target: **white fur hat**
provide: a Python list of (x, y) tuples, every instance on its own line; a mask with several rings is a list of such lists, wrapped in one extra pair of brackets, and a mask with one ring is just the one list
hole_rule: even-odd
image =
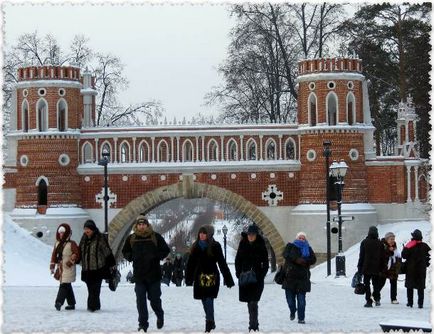
[(58, 229), (58, 233), (65, 233), (66, 231), (66, 230), (64, 226), (60, 226)]
[(306, 239), (306, 233), (302, 231), (301, 231), (297, 233), (296, 238), (297, 240), (300, 236), (304, 236)]

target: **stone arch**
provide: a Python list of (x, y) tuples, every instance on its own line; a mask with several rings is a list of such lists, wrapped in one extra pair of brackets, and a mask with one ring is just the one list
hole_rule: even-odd
[(206, 198), (229, 204), (240, 211), (257, 224), (269, 241), (276, 255), (276, 262), (282, 265), (283, 261), (282, 253), (285, 247), (285, 244), (281, 236), (269, 218), (253, 204), (241, 196), (229, 190), (212, 185), (202, 183), (194, 182), (192, 175), (183, 175), (182, 181), (174, 184), (157, 188), (134, 199), (123, 208), (113, 219), (109, 225), (109, 241), (116, 258), (120, 257), (123, 244), (130, 232), (135, 219), (140, 213), (146, 213), (158, 206), (170, 200), (182, 197), (187, 198)]

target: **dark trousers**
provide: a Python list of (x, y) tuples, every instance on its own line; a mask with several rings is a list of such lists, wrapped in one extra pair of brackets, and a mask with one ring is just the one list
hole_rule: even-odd
[(247, 303), (249, 314), (249, 328), (252, 329), (257, 329), (259, 324), (258, 323), (258, 301), (251, 301)]
[[(297, 313), (299, 321), (300, 320), (304, 320), (305, 318), (306, 296), (306, 292), (296, 292), (290, 289), (285, 289), (285, 293), (288, 306), (290, 310), (291, 315), (295, 315), (296, 311)], [(296, 301), (297, 299), (297, 303), (296, 305)]]
[[(418, 306), (423, 306), (424, 298), (424, 290), (422, 287), (421, 289), (417, 289), (418, 299)], [(412, 306), (413, 304), (413, 288), (407, 288), (407, 298), (408, 304)]]
[(101, 308), (100, 301), (100, 295), (102, 280), (102, 278), (92, 278), (94, 279), (87, 280), (86, 283), (88, 291), (87, 308), (88, 310), (93, 311), (98, 310)]
[(365, 298), (368, 303), (372, 303), (371, 294), (370, 283), (372, 279), (373, 290), (372, 295), (375, 301), (380, 301), (381, 297), (380, 293), (381, 289), (384, 284), (382, 284), (382, 278), (378, 275), (364, 275), (363, 282), (365, 286), (366, 289)]
[(214, 321), (214, 299), (212, 298), (203, 298), (202, 301), (203, 306), (205, 313), (206, 320), (210, 321)]
[(135, 282), (136, 303), (139, 316), (138, 317), (139, 327), (147, 329), (149, 324), (148, 321), (148, 316), (147, 299), (149, 299), (152, 310), (154, 311), (158, 319), (164, 319), (164, 312), (162, 308), (161, 296), (161, 292), (160, 281), (156, 281), (151, 283), (143, 282)]
[(75, 297), (74, 294), (71, 283), (61, 283), (59, 286), (58, 293), (55, 302), (57, 304), (63, 305), (66, 299), (68, 305), (75, 305), (76, 303)]
[[(389, 279), (390, 283), (390, 295), (391, 301), (396, 300), (397, 300), (397, 279)], [(380, 291), (385, 285), (387, 280), (385, 277), (381, 279), (381, 286)]]

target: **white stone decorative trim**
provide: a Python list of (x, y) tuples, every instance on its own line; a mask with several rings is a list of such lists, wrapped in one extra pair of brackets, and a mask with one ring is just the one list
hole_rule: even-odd
[(145, 175), (142, 175), (141, 178), (142, 181), (147, 181), (148, 179), (149, 178)]
[(31, 80), (27, 81), (21, 81), (15, 84), (16, 89), (22, 88), (43, 87), (60, 87), (77, 88), (81, 88), (82, 84), (78, 81), (56, 80)]
[(66, 90), (63, 88), (59, 88), (58, 91), (58, 95), (62, 97), (66, 95)]
[(327, 84), (327, 88), (330, 89), (334, 89), (336, 88), (336, 84), (335, 81), (329, 81)]
[[(110, 190), (110, 187), (108, 187), (107, 192), (109, 197), (107, 202), (108, 208), (110, 208), (112, 204), (116, 203), (117, 201), (117, 195)], [(102, 187), (101, 190), (101, 192), (95, 195), (95, 199), (97, 203), (100, 203), (101, 207), (104, 208), (104, 187)]]
[(38, 89), (38, 96), (46, 96), (47, 91), (46, 88), (42, 87)]
[(361, 81), (365, 79), (364, 75), (363, 75), (359, 73), (337, 72), (332, 72), (328, 73), (312, 73), (299, 76), (296, 80), (296, 82), (314, 81), (323, 80), (346, 80)]
[(306, 153), (306, 157), (308, 161), (313, 162), (316, 158), (317, 155), (315, 150), (311, 149), (309, 149)]
[(256, 179), (257, 177), (256, 173), (251, 173), (250, 178), (252, 179)]
[(309, 82), (308, 87), (310, 91), (311, 91), (315, 90), (316, 86), (315, 82)]
[(160, 175), (160, 179), (161, 181), (165, 181), (166, 179), (166, 175)]
[(217, 179), (217, 175), (215, 174), (211, 174), (211, 176), (210, 176), (212, 180), (216, 180)]
[(122, 181), (126, 182), (127, 180), (128, 182), (128, 178), (129, 179), (127, 175), (123, 175), (122, 177)]
[(270, 178), (273, 179), (276, 177), (275, 173), (270, 173)]
[(70, 158), (68, 154), (67, 154), (64, 153), (59, 155), (58, 161), (61, 166), (67, 166), (70, 162)]
[(230, 179), (234, 179), (232, 180), (236, 179), (237, 175), (234, 173), (232, 173), (230, 177), (232, 178)]
[(28, 95), (28, 89), (23, 89), (22, 93), (23, 97), (27, 97)]
[(267, 201), (269, 206), (277, 206), (278, 202), (282, 200), (283, 198), (283, 192), (282, 192), (278, 190), (276, 185), (275, 184), (271, 185), (268, 185), (268, 189), (264, 192), (262, 192), (262, 200)]
[(84, 179), (85, 182), (90, 182), (91, 178), (89, 176), (85, 176)]
[(354, 85), (353, 81), (348, 81), (347, 85), (348, 89), (353, 90), (354, 89)]
[(29, 160), (28, 156), (24, 154), (24, 156), (23, 154), (20, 158), (20, 162), (21, 166), (26, 167), (28, 165), (29, 161)]
[(359, 156), (359, 151), (357, 149), (353, 148), (349, 150), (349, 156), (352, 161), (354, 161), (358, 160)]

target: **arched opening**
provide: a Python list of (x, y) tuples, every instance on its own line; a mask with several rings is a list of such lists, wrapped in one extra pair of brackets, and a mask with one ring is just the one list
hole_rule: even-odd
[(182, 161), (187, 162), (189, 162), (193, 161), (193, 146), (190, 140), (186, 140), (183, 145), (183, 148)]
[(218, 146), (217, 142), (213, 139), (208, 143), (208, 161), (218, 161)]
[(266, 144), (266, 160), (275, 160), (276, 158), (276, 144), (274, 140), (272, 139), (270, 139)]
[[(121, 258), (121, 250), (126, 238), (129, 235), (135, 219), (140, 214), (147, 214), (152, 210), (163, 204), (175, 199), (183, 198), (187, 200), (192, 200), (193, 205), (197, 205), (197, 202), (206, 199), (213, 201), (219, 201), (222, 208), (224, 208), (228, 205), (238, 209), (238, 213), (239, 223), (234, 221), (233, 225), (240, 224), (244, 221), (254, 222), (259, 227), (270, 244), (277, 263), (283, 263), (282, 253), (285, 247), (285, 244), (279, 233), (267, 216), (252, 203), (241, 196), (226, 189), (197, 182), (193, 182), (193, 176), (184, 176), (183, 180), (179, 182), (168, 186), (164, 186), (142, 195), (136, 198), (129, 203), (115, 216), (109, 226), (109, 242), (116, 257)], [(168, 210), (164, 209), (158, 214), (152, 215), (165, 222), (161, 230), (171, 242), (175, 242), (179, 241), (174, 234), (170, 234), (168, 227), (173, 223), (178, 224), (179, 220), (185, 220), (188, 213), (179, 205), (171, 206), (179, 210), (177, 214), (170, 217), (163, 217)], [(217, 219), (225, 219), (223, 215), (227, 214), (227, 210), (223, 209), (219, 212), (214, 212), (215, 205), (207, 205), (205, 209), (200, 212), (201, 216), (191, 220), (190, 223), (197, 222), (199, 224)], [(182, 241), (179, 247), (187, 245), (187, 240), (193, 242), (196, 235), (197, 224), (187, 233), (183, 233)], [(179, 186), (184, 182), (192, 186), (190, 187)], [(178, 222), (168, 221), (176, 218)], [(176, 229), (172, 229), (172, 233), (175, 233)], [(228, 193), (222, 197), (222, 194)]]
[(37, 193), (37, 200), (38, 206), (45, 206), (47, 205), (48, 193), (48, 187), (46, 182), (45, 179), (41, 178), (38, 184)]
[(165, 140), (161, 140), (158, 144), (158, 148), (157, 153), (158, 151), (158, 162), (167, 162), (169, 159), (169, 155), (167, 142)]
[(37, 117), (38, 129), (40, 132), (47, 131), (48, 129), (48, 108), (47, 103), (44, 99), (40, 99), (37, 104)]
[(250, 139), (246, 144), (246, 149), (247, 159), (245, 160), (256, 160), (257, 154), (257, 149), (256, 142), (252, 139)]
[(355, 98), (353, 93), (351, 91), (347, 96), (347, 111), (346, 109), (347, 117), (347, 121), (349, 125), (353, 125), (355, 122)]
[(228, 160), (230, 161), (234, 161), (238, 160), (238, 156), (237, 143), (236, 144), (235, 140), (231, 139), (228, 143)]
[(57, 126), (59, 131), (65, 131), (67, 128), (67, 105), (65, 100), (64, 99), (60, 99), (57, 104)]
[(120, 162), (122, 163), (126, 163), (130, 162), (130, 150), (129, 146), (127, 142), (123, 142), (120, 147)]
[(29, 105), (27, 100), (24, 100), (22, 104), (22, 111), (21, 115), (22, 127), (22, 131), (24, 132), (28, 132), (29, 128)]
[(288, 138), (288, 139), (285, 144), (285, 159), (292, 160), (296, 159), (296, 155), (295, 144), (294, 140), (292, 138)]
[(336, 94), (332, 92), (327, 95), (327, 113), (328, 125), (332, 126), (336, 125), (338, 120), (337, 117), (337, 113), (338, 107)]
[(315, 126), (317, 123), (317, 98), (315, 94), (313, 93), (312, 92), (309, 96), (308, 101), (308, 121), (310, 126)]
[(87, 142), (83, 146), (83, 162), (86, 163), (93, 163), (94, 161), (93, 153), (93, 149), (91, 144)]
[(148, 143), (146, 141), (142, 141), (139, 146), (138, 155), (138, 162), (142, 163), (144, 162), (148, 162), (150, 161), (149, 156), (149, 152), (150, 152)]

